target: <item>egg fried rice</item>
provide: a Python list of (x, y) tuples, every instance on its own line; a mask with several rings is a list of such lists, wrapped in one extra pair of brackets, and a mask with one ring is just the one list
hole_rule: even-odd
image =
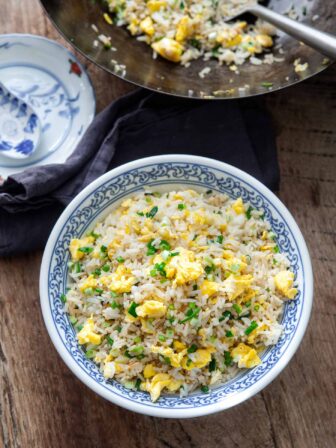
[[(273, 40), (272, 36), (275, 32), (274, 28), (268, 24), (260, 21), (250, 25), (240, 19), (230, 22), (225, 22), (224, 18), (233, 14), (240, 7), (252, 2), (248, 0), (204, 0), (200, 2), (196, 0), (107, 0), (108, 5), (111, 16), (105, 12), (105, 20), (110, 24), (114, 23), (118, 26), (126, 26), (131, 34), (151, 46), (154, 52), (154, 56), (158, 55), (173, 62), (188, 65), (190, 61), (202, 57), (206, 60), (216, 57), (220, 63), (225, 63), (234, 67), (243, 64), (247, 59), (256, 64), (263, 63), (261, 59), (254, 57), (273, 46)], [(265, 62), (269, 64), (269, 57)]]
[(128, 388), (149, 392), (152, 400), (156, 401), (162, 393), (179, 393), (182, 397), (199, 388), (205, 393), (210, 392), (210, 387), (224, 382), (233, 377), (241, 369), (252, 368), (261, 363), (260, 354), (267, 346), (276, 344), (283, 330), (279, 320), (283, 311), (284, 301), (294, 299), (297, 293), (288, 259), (280, 251), (269, 223), (263, 218), (263, 213), (244, 203), (241, 198), (235, 199), (212, 191), (198, 192), (190, 189), (181, 191), (159, 192), (146, 190), (126, 199), (88, 234), (80, 239), (73, 239), (70, 244), (69, 280), (67, 293), (61, 297), (87, 357), (97, 363), (106, 379), (115, 379)]

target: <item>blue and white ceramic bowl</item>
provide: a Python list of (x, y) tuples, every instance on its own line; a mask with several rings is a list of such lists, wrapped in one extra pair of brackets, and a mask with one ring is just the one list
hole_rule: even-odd
[(95, 95), (90, 79), (84, 68), (72, 53), (56, 42), (40, 36), (21, 34), (5, 34), (0, 36), (0, 80), (9, 91), (34, 109), (39, 119), (41, 126), (40, 138), (36, 151), (27, 158), (18, 160), (11, 160), (0, 150), (0, 177), (4, 179), (11, 175), (22, 171), (26, 169), (48, 164), (62, 164), (72, 154), (84, 133), (93, 120), (95, 113)]
[[(288, 363), (300, 344), (309, 320), (313, 295), (313, 279), (310, 258), (304, 239), (297, 225), (289, 212), (276, 196), (257, 180), (244, 172), (229, 165), (207, 158), (183, 155), (167, 155), (137, 160), (119, 167), (107, 173), (88, 186), (70, 203), (57, 222), (50, 236), (43, 258), (40, 277), (40, 292), (43, 315), (50, 336), (57, 350), (65, 362), (77, 377), (95, 392), (112, 402), (133, 411), (154, 416), (178, 418), (201, 416), (227, 409), (240, 403), (251, 397), (270, 383)], [(281, 250), (287, 254), (296, 277), (299, 293), (296, 300), (287, 302), (282, 319), (284, 330), (278, 343), (264, 352), (262, 356), (263, 363), (253, 369), (243, 371), (230, 381), (215, 388), (208, 394), (197, 392), (185, 398), (165, 394), (157, 402), (152, 403), (148, 394), (127, 389), (115, 381), (107, 381), (93, 362), (87, 359), (77, 342), (75, 332), (64, 311), (60, 297), (65, 291), (67, 282), (69, 254), (67, 249), (70, 241), (74, 237), (79, 238), (89, 230), (125, 197), (144, 188), (146, 186), (159, 186), (166, 189), (171, 189), (186, 186), (201, 189), (210, 189), (225, 193), (234, 198), (241, 196), (244, 201), (249, 201), (256, 208), (263, 210), (266, 218), (271, 224)]]

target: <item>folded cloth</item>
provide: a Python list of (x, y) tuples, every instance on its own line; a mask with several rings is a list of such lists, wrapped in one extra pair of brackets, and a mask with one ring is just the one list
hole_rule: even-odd
[(279, 171), (277, 162), (275, 142), (270, 117), (264, 107), (261, 99), (252, 99), (221, 101), (186, 100), (161, 95), (141, 89), (133, 92), (117, 100), (97, 115), (73, 153), (64, 164), (44, 165), (10, 176), (0, 188), (0, 255), (6, 255), (28, 251), (43, 247), (54, 224), (64, 207), (88, 184), (107, 171), (126, 162), (144, 157), (169, 153), (191, 154), (205, 156), (224, 161), (250, 173), (272, 189), (277, 189), (279, 180)]

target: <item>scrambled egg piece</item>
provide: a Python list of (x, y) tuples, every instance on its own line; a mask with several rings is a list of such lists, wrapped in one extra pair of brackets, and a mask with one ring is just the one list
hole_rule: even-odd
[(177, 353), (174, 352), (172, 348), (168, 347), (164, 347), (152, 346), (151, 348), (151, 352), (153, 353), (157, 353), (161, 355), (170, 359), (170, 362), (172, 366), (177, 368), (181, 366), (181, 362), (186, 352), (186, 350), (182, 350), (181, 352)]
[(274, 278), (275, 285), (279, 292), (289, 299), (293, 299), (296, 295), (298, 291), (296, 288), (293, 288), (294, 277), (294, 273), (289, 271), (282, 271), (277, 274)]
[(154, 318), (158, 318), (162, 317), (166, 314), (167, 308), (167, 306), (160, 302), (155, 300), (147, 300), (141, 305), (137, 307), (136, 312), (138, 316), (142, 317), (146, 317), (146, 316)]
[(182, 382), (175, 379), (168, 374), (164, 373), (159, 373), (154, 376), (151, 381), (147, 381), (143, 386), (143, 389), (150, 393), (152, 402), (155, 402), (160, 396), (162, 389), (167, 388), (171, 392), (176, 391), (181, 386)]
[(179, 22), (177, 28), (175, 37), (176, 41), (181, 42), (185, 40), (191, 35), (192, 31), (192, 26), (190, 18), (187, 16), (183, 16)]
[(156, 374), (156, 370), (153, 364), (147, 364), (144, 368), (143, 372), (144, 378), (146, 378), (147, 379), (152, 377)]
[(93, 317), (91, 316), (84, 325), (81, 331), (77, 333), (77, 338), (79, 342), (81, 345), (90, 343), (96, 345), (102, 344), (101, 343), (101, 336), (98, 334), (94, 332), (94, 324)]
[(183, 47), (180, 43), (173, 39), (166, 37), (164, 37), (164, 38), (152, 44), (152, 48), (159, 54), (166, 59), (170, 60), (174, 62), (179, 62), (181, 58), (181, 56), (183, 52)]
[(111, 284), (110, 285), (110, 290), (116, 293), (126, 293), (130, 292), (132, 287), (135, 282), (135, 277), (131, 275), (131, 271), (122, 264), (118, 266), (115, 272), (110, 275)]
[(252, 368), (260, 364), (261, 362), (260, 358), (258, 357), (257, 352), (256, 350), (242, 343), (241, 342), (238, 346), (231, 351), (231, 357), (232, 355), (234, 361), (238, 363), (238, 367), (241, 368)]
[(250, 287), (253, 280), (253, 276), (249, 274), (247, 275), (235, 276), (231, 275), (224, 281), (222, 287), (227, 295), (229, 300), (231, 301), (235, 299), (246, 290)]
[(240, 35), (238, 30), (233, 29), (231, 30), (224, 30), (219, 33), (216, 39), (217, 42), (222, 44), (225, 47), (230, 47), (238, 45), (241, 43), (242, 39), (241, 35)]
[(218, 292), (220, 287), (218, 283), (206, 280), (204, 280), (200, 287), (200, 292), (201, 290), (202, 295), (208, 295), (209, 297), (213, 295)]
[(149, 16), (143, 20), (141, 21), (139, 26), (140, 26), (141, 31), (150, 36), (152, 36), (153, 35), (155, 31), (153, 21)]
[(186, 349), (187, 348), (185, 344), (177, 340), (174, 340), (173, 343), (174, 349), (179, 352)]
[(81, 248), (92, 245), (95, 240), (95, 238), (91, 236), (90, 236), (80, 239), (72, 239), (70, 243), (69, 248), (72, 260), (74, 261), (78, 261), (83, 258), (85, 254), (78, 250)]
[(167, 4), (165, 0), (149, 0), (146, 4), (147, 7), (151, 13), (158, 11), (162, 8), (164, 8), (166, 5)]
[(79, 288), (81, 292), (83, 292), (87, 289), (92, 288), (96, 288), (98, 283), (97, 279), (94, 278), (93, 275), (89, 275), (80, 285)]
[(182, 285), (188, 282), (195, 280), (201, 276), (204, 271), (202, 266), (200, 262), (194, 261), (195, 257), (193, 252), (185, 249), (181, 247), (177, 247), (174, 251), (180, 254), (171, 258), (165, 267), (167, 278), (175, 278), (175, 285)]
[(232, 208), (236, 213), (237, 214), (241, 214), (245, 212), (245, 210), (243, 202), (241, 197), (239, 197), (234, 203), (232, 206)]
[(194, 361), (190, 362), (190, 358), (187, 357), (183, 358), (182, 365), (182, 367), (186, 370), (191, 370), (195, 368), (202, 368), (209, 364), (211, 360), (211, 353), (212, 353), (217, 350), (213, 347), (209, 347), (205, 349), (198, 349), (193, 355)]

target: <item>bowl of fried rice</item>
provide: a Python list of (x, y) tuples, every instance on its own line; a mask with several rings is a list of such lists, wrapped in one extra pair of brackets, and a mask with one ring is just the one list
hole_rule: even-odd
[(276, 196), (257, 180), (240, 170), (224, 163), (207, 158), (183, 155), (166, 155), (136, 160), (110, 171), (85, 188), (69, 205), (58, 220), (51, 234), (44, 253), (40, 277), (41, 306), (47, 330), (58, 352), (72, 372), (91, 389), (111, 402), (133, 411), (154, 416), (178, 418), (201, 416), (230, 408), (250, 398), (270, 383), (288, 363), (299, 346), (309, 320), (313, 295), (313, 278), (309, 254), (300, 230), (289, 212)]

